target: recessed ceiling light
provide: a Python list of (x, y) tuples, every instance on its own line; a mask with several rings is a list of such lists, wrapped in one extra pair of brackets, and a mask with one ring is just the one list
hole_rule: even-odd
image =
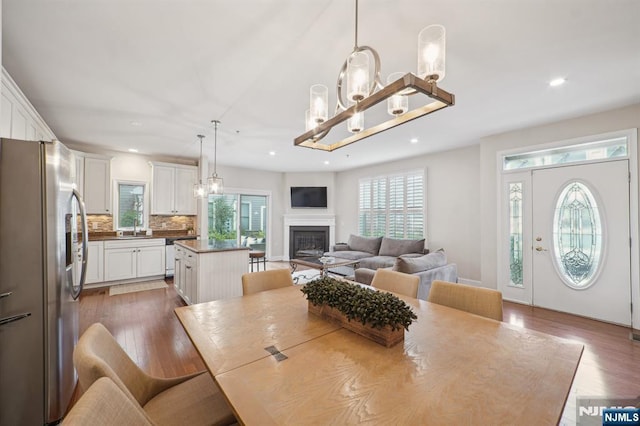
[(410, 143), (414, 144), (418, 143), (418, 139), (416, 138), (412, 138), (411, 140), (410, 138)]
[(325, 160), (324, 163), (325, 165), (329, 165), (331, 163), (327, 160)]
[(128, 151), (133, 153), (137, 153), (139, 152), (138, 149), (133, 148), (129, 148), (131, 149), (128, 149)]
[(274, 151), (270, 151), (269, 154), (271, 156), (275, 156), (276, 154), (276, 152)]
[(565, 83), (566, 81), (566, 79), (562, 78), (558, 78), (551, 80), (549, 83), (550, 86), (554, 87), (559, 86)]
[(130, 124), (132, 126), (141, 126), (141, 123), (137, 121), (131, 121)]

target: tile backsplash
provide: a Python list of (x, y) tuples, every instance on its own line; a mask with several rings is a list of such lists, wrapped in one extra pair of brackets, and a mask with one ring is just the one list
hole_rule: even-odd
[(151, 215), (149, 219), (151, 229), (156, 230), (178, 230), (195, 229), (197, 216), (165, 216)]
[[(150, 227), (153, 230), (178, 230), (195, 229), (197, 216), (164, 216), (152, 215), (149, 217)], [(113, 225), (113, 217), (110, 215), (87, 215), (88, 229), (89, 232), (110, 232), (114, 230)]]
[(91, 232), (108, 232), (113, 231), (113, 217), (110, 215), (87, 215), (88, 231)]

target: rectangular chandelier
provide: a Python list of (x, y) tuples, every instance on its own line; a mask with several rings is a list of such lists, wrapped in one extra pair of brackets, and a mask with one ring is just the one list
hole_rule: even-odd
[[(401, 78), (370, 95), (302, 134), (294, 139), (294, 145), (331, 152), (337, 149), (413, 120), (444, 108), (454, 105), (455, 101), (454, 95), (438, 87), (435, 81), (430, 82), (418, 77), (412, 73), (407, 73)], [(324, 143), (319, 142), (326, 136), (332, 128), (344, 122), (378, 104), (395, 96), (420, 96), (425, 94), (427, 103), (381, 123), (362, 130), (336, 142)]]
[[(423, 28), (418, 35), (417, 74), (398, 72), (388, 74), (386, 86), (382, 83), (379, 53), (370, 46), (358, 45), (358, 0), (355, 0), (355, 39), (354, 48), (343, 64), (338, 76), (336, 87), (336, 95), (337, 103), (334, 116), (329, 117), (328, 108), (328, 88), (321, 84), (314, 84), (310, 89), (309, 108), (305, 113), (305, 133), (294, 139), (294, 145), (331, 152), (337, 149), (447, 107), (455, 104), (454, 95), (436, 86), (445, 78), (445, 63), (446, 31), (442, 25), (434, 24)], [(349, 136), (343, 137), (344, 133), (338, 130), (337, 142), (328, 142), (324, 139), (333, 128), (346, 121)], [(387, 113), (394, 117), (385, 121), (373, 111), (365, 112), (385, 100), (387, 101)], [(427, 96), (426, 103), (412, 101), (412, 105), (422, 105), (409, 110), (409, 96)], [(370, 127), (365, 127), (365, 115), (379, 123)]]

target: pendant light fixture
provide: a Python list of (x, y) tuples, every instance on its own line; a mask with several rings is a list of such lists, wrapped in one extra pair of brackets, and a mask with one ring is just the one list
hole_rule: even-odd
[[(203, 183), (201, 178), (201, 174), (199, 171), (199, 179), (198, 183), (194, 184), (193, 189), (193, 194), (194, 198), (199, 199), (203, 199), (207, 197), (208, 190), (207, 185)], [(202, 135), (196, 135), (200, 140), (200, 152), (199, 163), (201, 162), (203, 157), (202, 154), (202, 139), (206, 136)]]
[[(311, 86), (309, 109), (305, 118), (305, 132), (294, 139), (294, 145), (327, 151), (331, 151), (455, 104), (455, 96), (437, 86), (445, 77), (445, 28), (440, 25), (432, 25), (425, 28), (418, 35), (418, 59), (417, 74), (400, 72), (391, 74), (387, 79), (386, 87), (382, 82), (380, 70), (380, 59), (376, 50), (369, 46), (358, 46), (358, 0), (355, 0), (355, 44), (353, 50), (346, 59), (339, 73), (336, 86), (337, 102), (334, 114), (331, 118), (328, 112), (328, 90), (326, 86), (319, 84)], [(365, 111), (386, 100), (387, 112), (392, 118), (365, 128), (364, 115)], [(333, 128), (346, 121), (350, 135), (336, 141), (326, 137)], [(408, 96), (418, 94), (427, 95), (427, 102), (410, 110)]]
[(212, 120), (212, 123), (214, 123), (214, 170), (212, 176), (208, 178), (208, 192), (211, 194), (222, 194), (224, 189), (223, 179), (217, 175), (217, 131), (220, 121), (218, 120)]

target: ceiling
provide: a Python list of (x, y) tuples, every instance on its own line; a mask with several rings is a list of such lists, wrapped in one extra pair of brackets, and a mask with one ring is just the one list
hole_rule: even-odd
[[(217, 164), (275, 171), (337, 171), (475, 144), (484, 136), (573, 117), (640, 102), (640, 0), (362, 0), (359, 6), (359, 44), (372, 46), (380, 53), (383, 82), (392, 71), (416, 72), (417, 33), (428, 24), (439, 23), (447, 28), (447, 71), (441, 87), (456, 95), (456, 105), (330, 153), (293, 146), (293, 139), (304, 131), (304, 113), (308, 106), (309, 86), (318, 82), (328, 86), (331, 105), (335, 102), (335, 82), (341, 66), (354, 45), (354, 2), (343, 0), (91, 0), (2, 0), (2, 63), (59, 139), (69, 145), (118, 151), (136, 148), (143, 155), (196, 160), (199, 154), (198, 134), (203, 132), (205, 154), (213, 158), (213, 118), (222, 122), (218, 135)], [(547, 83), (558, 76), (568, 79), (563, 86), (552, 88)]]

